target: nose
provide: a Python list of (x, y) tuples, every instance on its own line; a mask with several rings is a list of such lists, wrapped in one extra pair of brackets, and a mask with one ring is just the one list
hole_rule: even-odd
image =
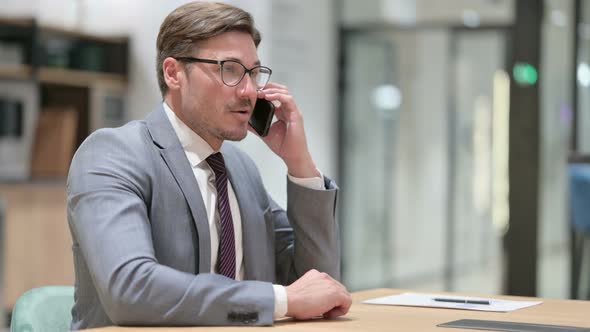
[(251, 102), (253, 106), (256, 102), (257, 94), (257, 87), (256, 83), (252, 77), (247, 73), (242, 80), (238, 85), (237, 89), (239, 98), (248, 98)]

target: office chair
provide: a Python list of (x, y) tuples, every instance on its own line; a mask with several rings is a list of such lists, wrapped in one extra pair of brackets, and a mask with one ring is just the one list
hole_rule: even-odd
[[(570, 209), (571, 243), (571, 282), (570, 297), (574, 299), (580, 298), (579, 293), (582, 279), (581, 277), (586, 273), (590, 276), (590, 256), (588, 255), (590, 248), (590, 164), (570, 164), (569, 169), (570, 191)], [(586, 278), (588, 285), (586, 285), (587, 292), (584, 299), (590, 299), (590, 278)], [(582, 271), (582, 267), (586, 264), (589, 266), (588, 271)]]
[(72, 319), (71, 310), (74, 303), (74, 287), (68, 286), (48, 286), (30, 290), (21, 296), (17, 301), (13, 310), (10, 331), (15, 332), (70, 331), (70, 327)]

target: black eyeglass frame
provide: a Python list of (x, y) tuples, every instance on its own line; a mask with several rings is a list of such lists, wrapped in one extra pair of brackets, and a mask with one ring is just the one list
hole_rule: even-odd
[[(246, 68), (243, 64), (238, 61), (234, 60), (219, 60), (207, 59), (191, 57), (172, 57), (179, 61), (190, 63), (203, 63), (216, 64), (220, 65), (220, 75), (223, 83), (230, 87), (234, 87), (238, 85), (242, 81), (247, 73), (250, 77), (250, 73), (257, 69), (262, 68), (268, 70), (268, 79), (262, 87), (256, 87), (260, 89), (265, 87), (268, 83), (272, 74), (272, 70), (265, 66), (259, 65), (254, 67), (250, 69)], [(241, 78), (234, 84), (229, 84), (224, 80), (223, 71), (223, 65), (228, 62), (236, 63), (240, 65), (244, 68), (244, 72)]]

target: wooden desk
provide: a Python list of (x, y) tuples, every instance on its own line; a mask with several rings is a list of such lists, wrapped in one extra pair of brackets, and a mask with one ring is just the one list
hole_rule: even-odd
[[(380, 289), (353, 293), (354, 303), (347, 315), (335, 320), (326, 320), (300, 321), (286, 320), (275, 323), (274, 328), (264, 327), (227, 327), (205, 328), (217, 331), (269, 331), (273, 330), (282, 331), (383, 331), (395, 330), (400, 331), (470, 331), (461, 329), (437, 328), (437, 324), (460, 319), (477, 319), (574, 326), (590, 328), (590, 301), (552, 300), (543, 300), (542, 304), (508, 313), (482, 312), (462, 310), (392, 306), (369, 305), (359, 303), (367, 299), (401, 293), (404, 291), (389, 289)], [(152, 332), (175, 331), (201, 331), (204, 327), (182, 328), (135, 328), (110, 327), (90, 330), (96, 332)], [(517, 300), (531, 300), (531, 298), (496, 296), (502, 298)]]

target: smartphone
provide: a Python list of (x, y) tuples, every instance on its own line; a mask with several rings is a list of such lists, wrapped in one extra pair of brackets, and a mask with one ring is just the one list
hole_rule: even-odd
[(258, 98), (252, 114), (250, 118), (249, 123), (252, 127), (257, 133), (259, 135), (263, 137), (267, 135), (272, 122), (275, 111), (275, 107), (273, 103), (264, 99)]

